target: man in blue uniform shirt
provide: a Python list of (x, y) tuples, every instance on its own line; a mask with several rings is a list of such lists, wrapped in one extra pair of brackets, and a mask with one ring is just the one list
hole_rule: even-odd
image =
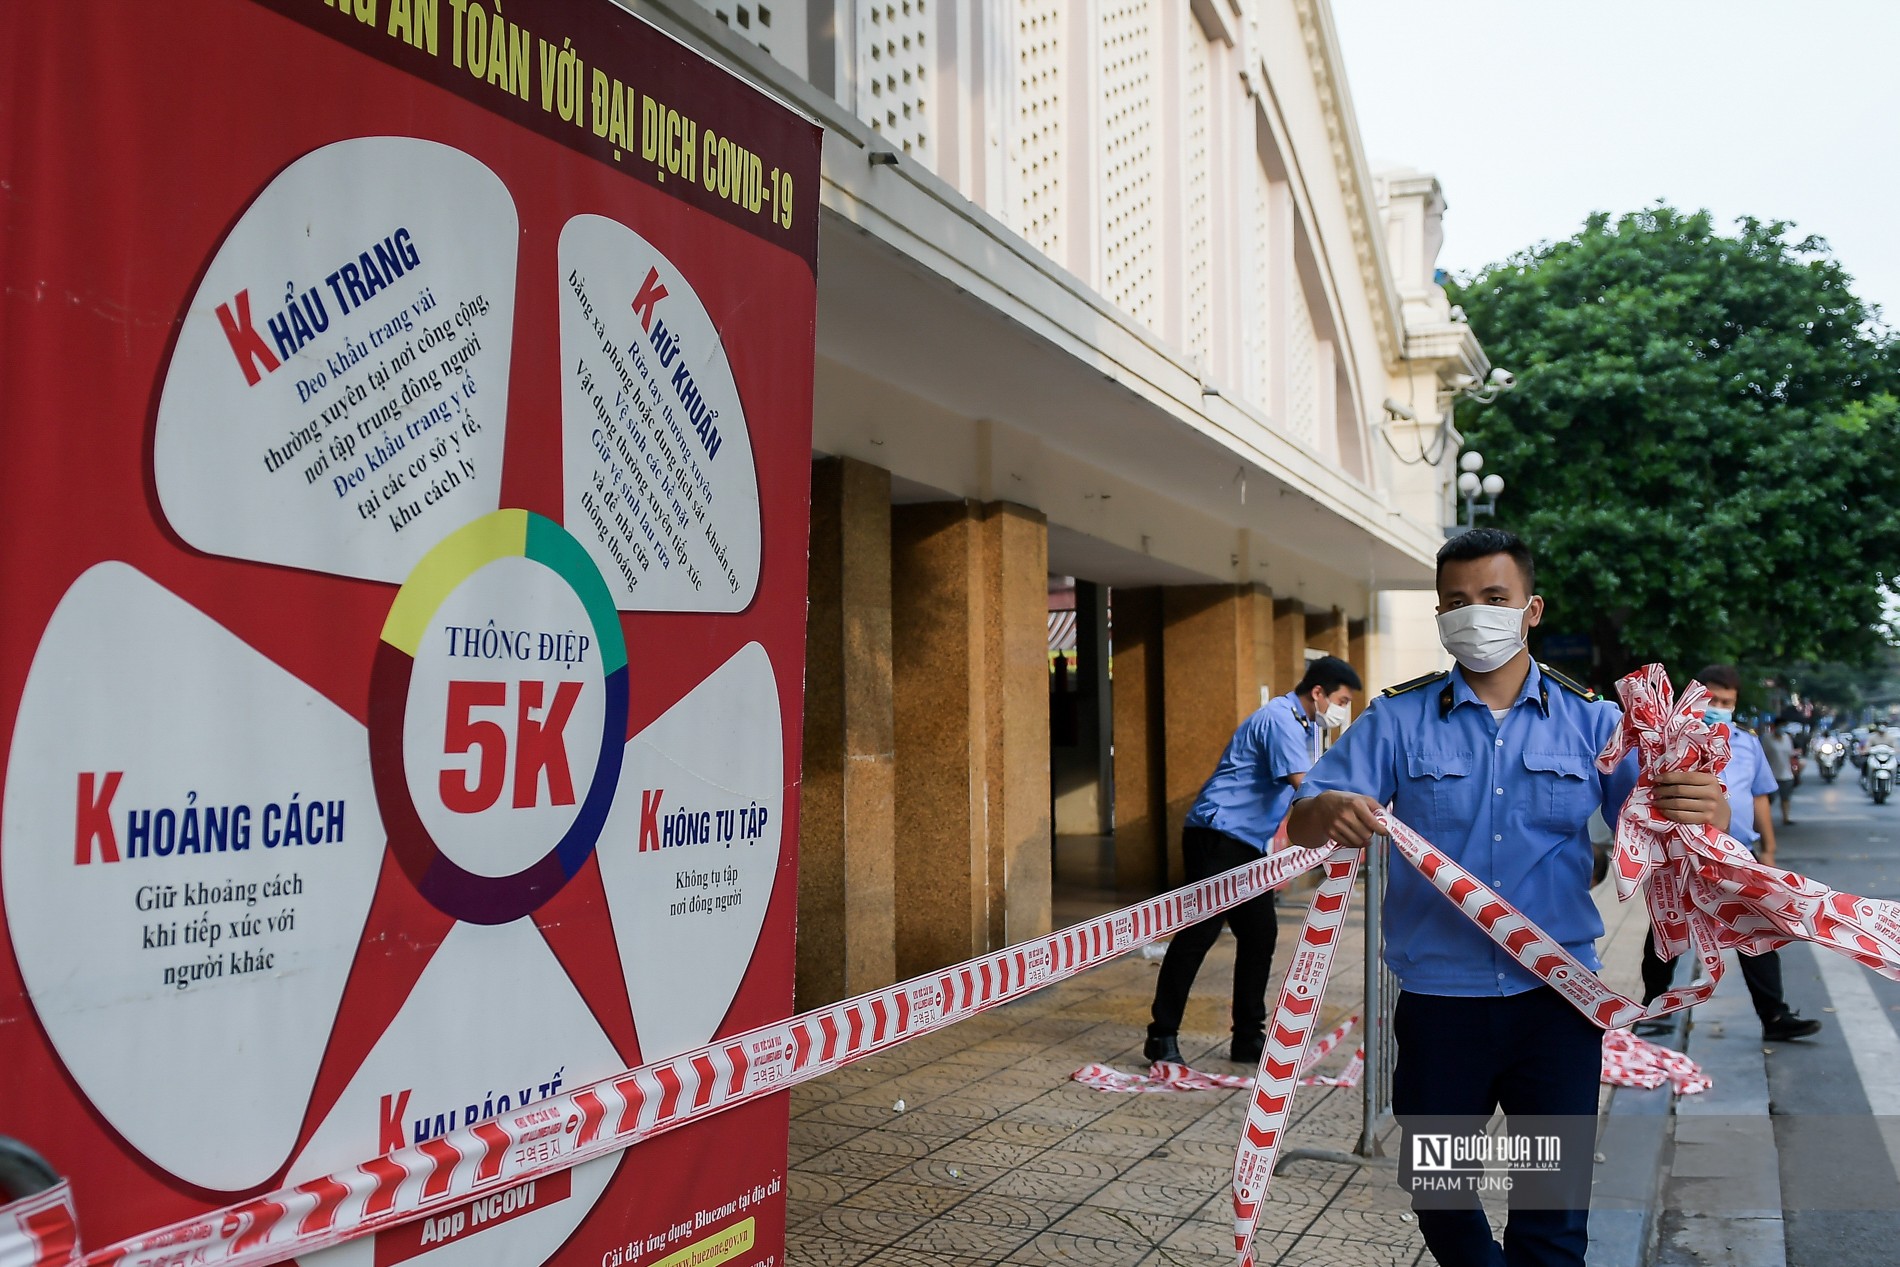
[[(1606, 777), (1594, 759), (1620, 723), (1618, 708), (1531, 660), (1524, 639), (1543, 616), (1530, 551), (1513, 533), (1481, 528), (1447, 542), (1436, 564), (1440, 639), (1460, 667), (1387, 690), (1308, 774), (1288, 818), (1288, 838), (1297, 845), (1367, 846), (1377, 831), (1374, 813), (1384, 805), (1533, 920), (1588, 967), (1600, 967), (1594, 944), (1604, 930), (1590, 893), (1593, 857), (1587, 822), (1597, 808), (1613, 823), (1638, 774), (1633, 755)], [(1601, 1031), (1488, 938), (1409, 864), (1395, 859), (1383, 907), (1384, 958), (1402, 985), (1393, 1021), (1398, 1048), (1392, 1102), (1408, 1139), (1400, 1168), (1425, 1240), (1441, 1267), (1583, 1265), (1587, 1246), (1587, 1208), (1601, 1058)], [(1511, 1171), (1510, 1214), (1502, 1248), (1493, 1239), (1474, 1184), (1430, 1167), (1436, 1135), (1475, 1136), (1500, 1105), (1512, 1121), (1512, 1135), (1556, 1135), (1561, 1171), (1553, 1176)], [(1673, 821), (1727, 826), (1729, 809), (1717, 776), (1679, 771), (1658, 777), (1655, 806)]]
[[(1345, 725), (1352, 691), (1362, 689), (1361, 679), (1349, 664), (1332, 656), (1314, 660), (1293, 692), (1274, 698), (1247, 718), (1236, 731), (1187, 816), (1182, 839), (1184, 870), (1190, 883), (1245, 865), (1268, 851), (1302, 778), (1322, 752), (1324, 731)], [(1193, 980), (1224, 923), (1233, 929), (1237, 943), (1233, 990), (1231, 1060), (1252, 1065), (1261, 1059), (1266, 1015), (1265, 995), (1277, 940), (1277, 918), (1270, 892), (1181, 931), (1171, 940), (1159, 974), (1145, 1052), (1148, 1059), (1181, 1062), (1177, 1035)]]
[[(1751, 850), (1763, 864), (1774, 866), (1776, 843), (1771, 800), (1781, 786), (1758, 737), (1733, 725), (1741, 678), (1734, 666), (1714, 664), (1706, 666), (1695, 676), (1709, 692), (1704, 721), (1711, 725), (1729, 724), (1731, 756), (1722, 773), (1731, 813), (1728, 835)], [(1821, 1021), (1800, 1016), (1786, 1005), (1779, 952), (1771, 950), (1761, 955), (1739, 955), (1740, 970), (1762, 1025), (1763, 1041), (1778, 1042), (1809, 1037), (1821, 1031)], [(1656, 954), (1653, 933), (1645, 941), (1642, 969), (1645, 1005), (1670, 989), (1680, 960), (1664, 961)], [(1638, 1023), (1633, 1029), (1638, 1036), (1653, 1037), (1672, 1032), (1674, 1025), (1668, 1019)]]

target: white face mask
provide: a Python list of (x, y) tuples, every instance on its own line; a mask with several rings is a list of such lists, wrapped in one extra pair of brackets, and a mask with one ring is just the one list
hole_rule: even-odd
[(1486, 604), (1473, 604), (1436, 615), (1441, 644), (1468, 672), (1484, 673), (1498, 669), (1508, 662), (1526, 645), (1522, 621), (1530, 608), (1528, 602), (1524, 608), (1512, 608)]
[(1321, 720), (1329, 730), (1336, 730), (1342, 728), (1350, 719), (1350, 706), (1343, 703), (1331, 703), (1324, 710)]

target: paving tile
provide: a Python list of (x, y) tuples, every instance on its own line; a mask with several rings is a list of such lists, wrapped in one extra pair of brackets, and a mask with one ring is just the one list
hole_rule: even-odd
[(838, 1205), (826, 1208), (816, 1221), (823, 1234), (869, 1245), (880, 1246), (894, 1244), (933, 1220), (930, 1214), (886, 1209), (867, 1209), (860, 1205)]
[(1094, 1237), (1055, 1231), (1051, 1229), (1036, 1236), (1003, 1261), (1013, 1265), (1075, 1264), (1079, 1267), (1124, 1267), (1136, 1263), (1146, 1264), (1154, 1261), (1152, 1249), (1126, 1234), (1121, 1237)]
[(1163, 1184), (1124, 1176), (1104, 1185), (1087, 1197), (1087, 1205), (1122, 1211), (1152, 1211), (1166, 1213), (1178, 1220), (1188, 1219), (1213, 1196), (1228, 1189), (1232, 1176), (1219, 1172), (1207, 1174), (1184, 1173), (1175, 1176), (1177, 1182)]
[(1408, 1267), (1418, 1259), (1413, 1244), (1395, 1244), (1366, 1240), (1308, 1234), (1293, 1240), (1283, 1248), (1276, 1246), (1277, 1253), (1272, 1258), (1256, 1249), (1257, 1261), (1280, 1267)]
[(841, 1141), (838, 1147), (871, 1153), (914, 1159), (929, 1155), (940, 1141), (908, 1132), (901, 1128), (883, 1128), (861, 1131)]
[(953, 1166), (969, 1163), (1004, 1168), (1023, 1165), (1046, 1150), (1038, 1146), (982, 1140), (959, 1139), (951, 1141), (932, 1151), (931, 1158), (947, 1162)]
[(1064, 1148), (1052, 1148), (1022, 1162), (1021, 1166), (1023, 1170), (1098, 1180), (1105, 1183), (1123, 1174), (1135, 1164), (1135, 1160), (1108, 1154), (1079, 1152)]
[(862, 1104), (840, 1101), (816, 1106), (792, 1121), (793, 1139), (799, 1138), (799, 1131), (821, 1124), (860, 1129), (885, 1126), (893, 1114), (888, 1105)]
[(832, 1147), (846, 1140), (863, 1133), (865, 1126), (817, 1120), (808, 1117), (792, 1122), (790, 1130), (790, 1139), (793, 1144), (820, 1149)]
[(1157, 1247), (1181, 1225), (1184, 1212), (1175, 1208), (1123, 1209), (1084, 1204), (1071, 1210), (1054, 1223), (1050, 1230), (1059, 1233), (1089, 1238), (1119, 1240), (1138, 1247), (1143, 1254)]
[(958, 1220), (954, 1211), (927, 1223), (895, 1243), (898, 1247), (924, 1254), (978, 1258), (988, 1262), (1001, 1261), (1023, 1246), (1035, 1233), (1018, 1227), (988, 1223), (975, 1223)]
[(974, 1192), (985, 1187), (1011, 1171), (1010, 1167), (948, 1158), (934, 1154), (911, 1164), (889, 1175), (889, 1181), (932, 1185)]
[(820, 1232), (788, 1234), (786, 1240), (786, 1255), (788, 1264), (797, 1267), (853, 1267), (866, 1262), (877, 1253), (876, 1247), (842, 1239)]
[(796, 1168), (807, 1173), (835, 1176), (841, 1179), (857, 1179), (874, 1180), (881, 1179), (911, 1164), (910, 1159), (841, 1148), (833, 1148), (796, 1163)]
[(843, 1176), (818, 1173), (794, 1166), (787, 1175), (785, 1187), (788, 1209), (804, 1211), (809, 1207), (820, 1207), (840, 1203), (863, 1188), (870, 1180), (860, 1176)]
[(891, 1178), (861, 1189), (837, 1202), (840, 1207), (885, 1210), (901, 1214), (934, 1217), (974, 1197), (973, 1191), (960, 1185), (928, 1184), (901, 1182)]
[(1074, 1174), (1035, 1169), (1025, 1166), (1007, 1170), (983, 1191), (1001, 1195), (1018, 1197), (1042, 1203), (1047, 1208), (1056, 1209), (1080, 1203), (1101, 1189), (1108, 1180), (1097, 1174)]
[[(968, 1257), (893, 1246), (883, 1246), (875, 1250), (871, 1258), (866, 1261), (866, 1267), (989, 1267), (993, 1260), (980, 1257)], [(790, 1267), (801, 1267), (797, 1259), (790, 1259)]]
[(1058, 1124), (1019, 1120), (1013, 1117), (1004, 1117), (971, 1131), (965, 1138), (974, 1142), (993, 1142), (1034, 1147), (1040, 1149), (1052, 1146), (1068, 1138), (1076, 1132), (1075, 1124)]

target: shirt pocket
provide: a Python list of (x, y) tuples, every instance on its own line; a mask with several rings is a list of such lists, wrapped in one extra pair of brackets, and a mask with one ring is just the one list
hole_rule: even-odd
[(1593, 757), (1582, 753), (1525, 751), (1522, 758), (1531, 792), (1528, 818), (1533, 827), (1558, 833), (1569, 834), (1583, 830), (1592, 811), (1598, 805), (1600, 794)]
[(1465, 830), (1476, 816), (1480, 781), (1473, 776), (1474, 762), (1469, 753), (1452, 750), (1424, 750), (1407, 753), (1409, 780), (1428, 808), (1424, 822), (1416, 825), (1428, 838), (1447, 829)]

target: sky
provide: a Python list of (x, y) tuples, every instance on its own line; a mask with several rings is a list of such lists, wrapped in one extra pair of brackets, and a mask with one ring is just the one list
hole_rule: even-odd
[(1449, 205), (1439, 267), (1465, 273), (1539, 241), (1570, 236), (1592, 210), (1629, 211), (1662, 199), (1684, 209), (1707, 208), (1725, 225), (1742, 214), (1789, 221), (1828, 240), (1862, 299), (1882, 306), (1888, 326), (1900, 326), (1900, 39), (1900, 0), (1331, 0), (1352, 98), (1371, 166), (1412, 168), (1439, 176)]

